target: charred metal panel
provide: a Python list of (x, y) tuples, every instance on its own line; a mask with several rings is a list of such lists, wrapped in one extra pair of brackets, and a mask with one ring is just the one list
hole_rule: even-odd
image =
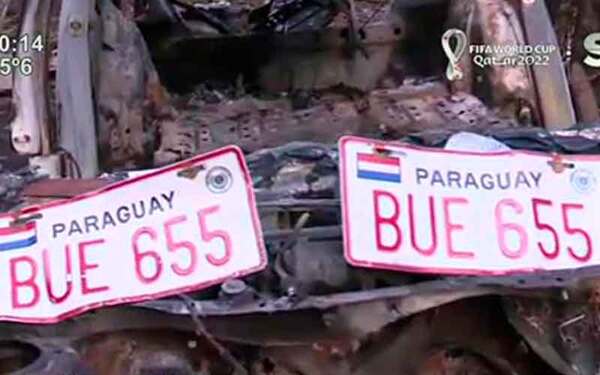
[(288, 141), (305, 141), (334, 142), (342, 135), (353, 134), (392, 139), (429, 130), (440, 129), (453, 130), (482, 129), (495, 126), (516, 126), (516, 122), (495, 117), (476, 97), (464, 94), (448, 95), (443, 87), (435, 82), (413, 85), (406, 85), (398, 89), (374, 90), (364, 95), (351, 96), (325, 93), (319, 96), (319, 100), (308, 100), (312, 105), (296, 110), (292, 107), (293, 101), (284, 99), (265, 101), (248, 97), (216, 104), (199, 101), (191, 104), (181, 113), (196, 121), (198, 151), (207, 151), (231, 143), (239, 144), (246, 151), (254, 151), (266, 147), (272, 147)]
[[(156, 162), (162, 164), (192, 155), (194, 150), (189, 138), (185, 136), (185, 130), (178, 128), (177, 114), (171, 106), (168, 95), (162, 86), (146, 48), (143, 38), (133, 22), (123, 17), (115, 6), (109, 1), (102, 1), (101, 12), (103, 23), (102, 47), (98, 52), (97, 86), (95, 92), (98, 117), (98, 126), (100, 158), (104, 170), (150, 166), (156, 153)], [(174, 155), (164, 155), (172, 151)]]
[[(470, 56), (466, 53), (460, 62), (465, 74), (465, 78), (454, 85), (456, 90), (475, 92), (480, 96), (488, 99), (491, 105), (498, 108), (503, 115), (518, 118), (524, 122), (538, 123), (537, 98), (531, 74), (526, 66), (489, 66), (484, 69), (474, 66)], [(472, 1), (456, 0), (451, 2), (449, 26), (457, 27), (465, 31), (470, 38), (469, 44), (502, 45), (523, 45), (527, 43), (525, 34), (519, 19), (519, 8), (513, 6), (513, 2), (478, 0)], [(521, 118), (520, 114), (523, 109), (529, 112), (529, 117)]]
[[(79, 166), (83, 177), (95, 177), (99, 171), (97, 147), (96, 113), (93, 98), (93, 73), (92, 62), (98, 51), (98, 30), (99, 26), (93, 0), (64, 0), (62, 5), (59, 29), (59, 48), (58, 58), (57, 87), (59, 123), (59, 145), (73, 155)], [(94, 22), (95, 28), (90, 27)]]
[[(541, 65), (533, 65), (531, 69), (535, 78), (540, 110), (542, 114), (543, 125), (552, 130), (569, 128), (576, 123), (575, 115), (568, 81), (560, 52), (558, 48), (554, 53), (550, 54), (547, 66)], [(531, 2), (523, 2), (521, 8), (524, 28), (527, 36), (527, 40), (530, 45), (558, 45), (556, 34), (544, 1), (533, 1)]]

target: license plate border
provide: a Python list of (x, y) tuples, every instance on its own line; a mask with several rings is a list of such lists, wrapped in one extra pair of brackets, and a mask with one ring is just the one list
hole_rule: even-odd
[[(559, 270), (550, 270), (542, 268), (528, 267), (499, 270), (459, 268), (444, 268), (424, 266), (401, 265), (356, 259), (352, 254), (352, 247), (350, 234), (351, 228), (347, 202), (348, 198), (348, 189), (346, 161), (346, 144), (350, 142), (357, 142), (369, 145), (375, 148), (400, 147), (409, 149), (441, 153), (445, 154), (474, 155), (484, 157), (530, 155), (552, 158), (552, 154), (544, 152), (525, 150), (504, 150), (488, 152), (446, 150), (436, 148), (424, 147), (399, 141), (391, 141), (372, 139), (350, 135), (345, 135), (338, 140), (339, 160), (340, 193), (343, 227), (343, 235), (344, 257), (351, 266), (373, 269), (422, 274), (433, 274), (453, 276), (500, 276), (529, 275), (542, 273), (567, 272), (582, 268), (594, 267), (593, 264)], [(568, 155), (569, 160), (600, 160), (600, 155), (574, 155)]]
[(35, 318), (0, 315), (0, 322), (9, 322), (29, 324), (55, 324), (99, 308), (144, 302), (184, 293), (203, 290), (209, 287), (220, 284), (227, 280), (234, 278), (240, 278), (264, 270), (268, 264), (268, 258), (251, 178), (249, 170), (242, 151), (238, 146), (230, 145), (173, 164), (139, 176), (110, 184), (99, 189), (81, 194), (71, 198), (61, 199), (39, 204), (27, 206), (15, 212), (0, 213), (0, 218), (14, 218), (16, 214), (20, 216), (26, 216), (47, 208), (56, 207), (98, 196), (116, 189), (142, 181), (158, 175), (185, 169), (198, 165), (207, 160), (229, 153), (234, 153), (241, 169), (246, 189), (246, 199), (249, 205), (252, 216), (252, 229), (256, 236), (260, 262), (257, 266), (235, 272), (231, 275), (179, 288), (153, 293), (149, 293), (128, 297), (114, 298), (106, 301), (96, 302), (74, 308), (57, 315), (40, 318)]

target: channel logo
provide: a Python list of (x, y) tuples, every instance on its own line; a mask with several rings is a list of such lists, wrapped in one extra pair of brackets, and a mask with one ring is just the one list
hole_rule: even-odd
[(588, 65), (588, 66), (596, 68), (600, 68), (600, 33), (592, 33), (587, 36), (584, 40), (583, 45), (584, 43), (584, 48), (588, 54), (583, 60), (584, 64)]
[(557, 51), (557, 46), (550, 44), (540, 44), (536, 45), (520, 44), (470, 44), (467, 36), (465, 32), (459, 29), (449, 29), (442, 36), (441, 42), (442, 48), (448, 59), (448, 65), (446, 71), (446, 76), (448, 80), (453, 81), (462, 79), (464, 74), (459, 63), (464, 54), (468, 54), (473, 63), (483, 69), (490, 66), (509, 67), (517, 67), (522, 66), (526, 67), (535, 65), (548, 66), (550, 62), (551, 55)]

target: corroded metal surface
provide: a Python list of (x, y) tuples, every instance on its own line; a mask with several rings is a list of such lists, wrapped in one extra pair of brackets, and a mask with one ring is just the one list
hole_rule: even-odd
[[(536, 89), (544, 126), (552, 130), (569, 128), (576, 123), (575, 113), (571, 99), (571, 94), (560, 50), (557, 50), (551, 54), (547, 65), (533, 65), (531, 69), (535, 79)], [(557, 38), (545, 2), (541, 1), (524, 2), (521, 7), (524, 28), (527, 36), (527, 40), (530, 45), (557, 45)]]
[(576, 62), (571, 64), (571, 90), (575, 107), (577, 112), (577, 115), (581, 122), (586, 123), (592, 123), (600, 120), (600, 107), (596, 99), (590, 78), (581, 64)]
[(102, 42), (105, 47), (98, 51), (95, 94), (98, 117), (98, 142), (100, 162), (103, 170), (111, 170), (117, 168), (127, 168), (142, 167), (151, 165), (155, 156), (161, 164), (191, 156), (195, 151), (186, 130), (181, 128), (177, 121), (177, 114), (170, 105), (169, 96), (161, 85), (140, 32), (132, 21), (122, 16), (110, 1), (103, 1), (101, 9), (103, 20), (103, 29)]
[[(482, 96), (490, 97), (494, 107), (498, 107), (503, 114), (519, 118), (523, 111), (529, 111), (529, 118), (523, 117), (520, 121), (537, 123), (539, 119), (538, 105), (532, 76), (526, 66), (491, 66), (481, 69), (473, 65), (469, 57), (466, 53), (460, 63), (465, 72), (465, 79), (454, 86), (458, 89), (476, 92)], [(457, 0), (452, 2), (449, 25), (463, 29), (471, 36), (470, 44), (501, 45), (521, 45), (526, 44), (526, 36), (519, 20), (519, 8), (514, 5), (518, 2), (477, 0), (473, 1)]]
[(304, 109), (294, 110), (291, 101), (286, 99), (267, 101), (245, 98), (220, 104), (189, 103), (185, 113), (189, 113), (189, 121), (196, 120), (198, 151), (207, 151), (229, 143), (236, 143), (249, 152), (294, 140), (303, 141), (335, 142), (342, 134), (359, 134), (379, 137), (396, 138), (431, 129), (466, 130), (500, 125), (511, 126), (514, 122), (496, 117), (475, 97), (464, 94), (451, 95), (445, 94), (442, 87), (434, 83), (428, 83), (423, 85), (407, 86), (393, 90), (375, 90), (367, 94), (350, 99), (342, 95), (323, 95)]
[[(410, 77), (417, 72), (436, 77), (446, 62), (407, 59), (400, 46), (421, 23), (412, 7), (439, 6), (440, 1), (397, 0), (390, 8), (381, 2), (307, 2), (270, 2), (266, 8), (253, 1), (233, 1), (227, 4), (173, 5), (163, 0), (146, 9), (140, 1), (120, 1), (125, 17), (107, 1), (100, 1), (102, 48), (95, 48), (92, 68), (102, 167), (117, 170), (160, 165), (235, 142), (245, 150), (252, 175), (269, 255), (269, 268), (243, 280), (232, 280), (200, 293), (111, 309), (102, 309), (53, 326), (0, 324), (0, 336), (13, 339), (11, 360), (1, 361), (0, 370), (40, 374), (148, 375), (159, 374), (347, 375), (552, 374), (595, 374), (599, 289), (594, 280), (600, 272), (597, 268), (504, 277), (425, 277), (413, 274), (360, 270), (347, 265), (342, 256), (336, 140), (347, 133), (441, 147), (452, 132), (467, 130), (492, 136), (513, 148), (572, 153), (600, 153), (597, 129), (550, 134), (539, 128), (527, 128), (517, 121), (537, 123), (536, 100), (528, 73), (520, 68), (472, 72), (470, 82), (448, 89), (441, 78)], [(0, 211), (20, 205), (70, 197), (127, 177), (117, 172), (104, 179), (30, 182), (39, 178), (29, 170), (0, 171)], [(216, 83), (206, 79), (187, 94), (167, 94), (158, 77), (153, 61), (144, 44), (152, 34), (140, 34), (133, 23), (186, 29), (169, 43), (177, 69), (159, 69), (164, 78), (186, 69), (185, 56), (207, 56), (206, 60), (192, 60), (192, 72), (211, 76), (222, 67), (228, 78)], [(513, 1), (454, 1), (448, 23), (466, 21), (474, 4), (476, 25), (483, 42), (494, 44), (523, 42), (524, 38)], [(221, 66), (212, 59), (245, 44), (232, 63)], [(258, 62), (249, 57), (255, 42), (265, 43)], [(485, 77), (492, 89), (480, 99), (479, 77)], [(579, 103), (592, 107), (588, 86)], [(345, 31), (351, 19), (365, 30)], [(434, 61), (437, 55), (427, 56), (427, 46), (418, 54)], [(592, 76), (583, 76), (589, 86)]]
[[(14, 148), (21, 154), (36, 155), (41, 154), (46, 155), (50, 153), (52, 137), (54, 130), (54, 119), (50, 112), (49, 103), (48, 58), (50, 51), (45, 47), (43, 52), (28, 50), (19, 51), (16, 56), (21, 59), (31, 59), (31, 74), (14, 73), (12, 96), (16, 115), (11, 124), (11, 139)], [(42, 35), (45, 41), (49, 39), (48, 21), (51, 13), (52, 1), (28, 1), (23, 11), (19, 35)]]
[[(98, 31), (100, 27), (94, 1), (90, 0), (80, 1), (64, 0), (61, 9), (58, 37), (61, 47), (58, 52), (58, 69), (56, 83), (57, 98), (59, 109), (57, 117), (59, 125), (58, 130), (58, 146), (73, 155), (79, 166), (80, 177), (94, 177), (99, 171), (97, 151), (96, 119), (95, 106), (93, 100), (93, 81), (92, 64), (99, 51), (99, 36)], [(92, 29), (91, 24), (96, 24)]]

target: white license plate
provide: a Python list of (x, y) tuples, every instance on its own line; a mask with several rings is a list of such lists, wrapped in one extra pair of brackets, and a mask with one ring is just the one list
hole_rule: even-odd
[(600, 187), (600, 156), (563, 156), (560, 162), (547, 154), (516, 151), (481, 154), (428, 149), (345, 136), (340, 142), (340, 167), (346, 259), (354, 266), (403, 271), (456, 274), (503, 274), (541, 270), (567, 269), (600, 264)]
[(25, 209), (18, 214), (20, 218), (39, 216), (25, 225), (7, 227), (13, 217), (3, 216), (0, 225), (0, 320), (34, 323), (52, 323), (99, 306), (136, 302), (184, 292), (200, 290), (228, 279), (240, 277), (263, 269), (266, 264), (266, 256), (250, 178), (241, 151), (234, 147), (228, 147), (144, 175), (111, 185), (101, 190), (67, 200)]

